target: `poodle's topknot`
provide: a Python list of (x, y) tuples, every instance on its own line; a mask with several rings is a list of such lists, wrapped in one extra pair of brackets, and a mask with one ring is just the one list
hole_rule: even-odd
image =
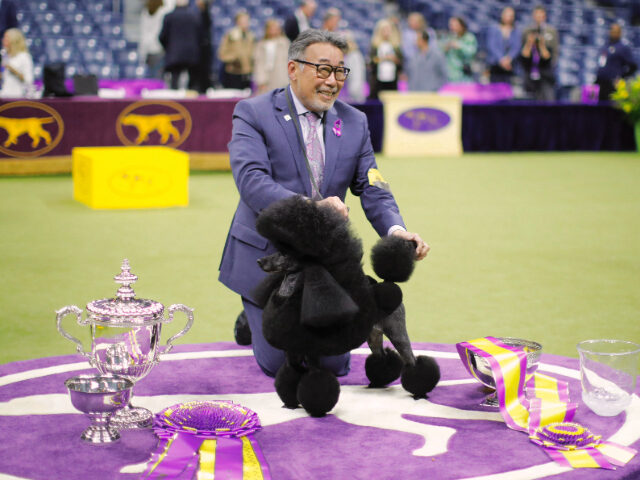
[(362, 256), (362, 248), (360, 239), (351, 232), (349, 222), (338, 212), (333, 208), (319, 206), (317, 202), (308, 199), (302, 196), (297, 195), (274, 203), (262, 211), (257, 219), (256, 226), (258, 233), (271, 241), (279, 251), (291, 255), (295, 258), (309, 257), (318, 259), (323, 263), (339, 263), (345, 257)]
[(393, 235), (389, 235), (380, 239), (373, 248), (371, 254), (371, 260), (372, 266), (376, 274), (381, 278), (387, 281), (394, 282), (404, 282), (408, 280), (413, 272), (415, 264), (415, 252), (416, 246), (414, 242)]

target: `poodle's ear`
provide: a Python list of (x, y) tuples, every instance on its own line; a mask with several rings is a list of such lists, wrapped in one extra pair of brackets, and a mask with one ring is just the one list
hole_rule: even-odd
[(253, 301), (261, 308), (264, 309), (273, 291), (279, 287), (285, 277), (285, 273), (273, 273), (266, 276), (251, 292)]
[(359, 308), (350, 296), (326, 269), (321, 266), (313, 265), (304, 268), (304, 286), (300, 316), (301, 325), (314, 328), (324, 328), (342, 322), (348, 322), (358, 313)]
[(377, 275), (384, 280), (392, 282), (403, 282), (408, 280), (413, 272), (415, 264), (415, 254), (416, 243), (393, 235), (390, 235), (379, 239), (372, 249), (371, 258), (372, 267)]

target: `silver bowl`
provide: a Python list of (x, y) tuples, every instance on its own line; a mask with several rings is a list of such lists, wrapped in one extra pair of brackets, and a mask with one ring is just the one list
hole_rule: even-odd
[[(482, 406), (499, 407), (499, 400), (495, 391), (496, 385), (492, 370), (488, 361), (483, 357), (468, 349), (471, 366), (476, 376), (481, 383), (487, 387), (494, 390), (481, 404)], [(527, 362), (525, 384), (535, 372), (537, 368), (542, 349), (542, 345), (536, 342), (523, 339), (504, 337), (496, 337), (498, 340), (506, 345), (523, 349), (527, 356)]]
[(68, 388), (72, 405), (91, 419), (92, 423), (81, 435), (81, 439), (89, 443), (98, 444), (116, 442), (120, 437), (119, 432), (110, 425), (110, 416), (114, 413), (128, 405), (134, 382), (127, 378), (115, 375), (86, 374), (72, 377), (65, 381), (65, 386)]

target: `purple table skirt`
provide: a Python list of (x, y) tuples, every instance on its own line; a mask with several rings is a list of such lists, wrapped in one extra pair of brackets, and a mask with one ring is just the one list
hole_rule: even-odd
[[(584, 469), (568, 470), (555, 465), (542, 450), (530, 442), (526, 434), (508, 429), (497, 413), (478, 406), (485, 394), (479, 384), (469, 378), (452, 345), (414, 344), (415, 350), (427, 350), (437, 359), (442, 371), (441, 382), (426, 400), (415, 401), (397, 385), (384, 389), (368, 389), (364, 369), (366, 350), (354, 351), (351, 374), (341, 379), (342, 389), (338, 405), (325, 418), (310, 418), (301, 409), (285, 410), (273, 390), (273, 380), (263, 375), (255, 363), (250, 350), (230, 343), (180, 345), (136, 385), (133, 403), (156, 411), (178, 402), (196, 399), (229, 399), (245, 405), (258, 413), (264, 428), (255, 435), (269, 464), (273, 479), (439, 479), (513, 479), (557, 478), (563, 480), (640, 479), (640, 459), (637, 455), (629, 464), (614, 471)], [(140, 477), (121, 469), (146, 461), (157, 444), (151, 431), (123, 431), (120, 442), (105, 446), (85, 445), (79, 437), (89, 420), (73, 410), (63, 383), (65, 379), (88, 369), (79, 354), (0, 365), (0, 473), (33, 480), (59, 478), (66, 480), (128, 478)], [(640, 450), (640, 401), (636, 395), (628, 412), (609, 418), (595, 416), (581, 401), (577, 360), (543, 354), (539, 371), (569, 382), (572, 400), (581, 404), (575, 419), (605, 438), (622, 439), (630, 446)]]

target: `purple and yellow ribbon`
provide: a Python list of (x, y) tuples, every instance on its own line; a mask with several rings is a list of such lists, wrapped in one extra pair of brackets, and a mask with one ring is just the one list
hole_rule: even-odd
[(150, 480), (169, 478), (179, 480), (270, 480), (269, 469), (261, 450), (252, 434), (261, 428), (257, 415), (253, 411), (229, 401), (213, 401), (203, 402), (197, 401), (172, 406), (157, 414), (154, 421), (154, 430), (160, 439), (158, 450), (153, 454), (141, 479)]
[[(471, 375), (480, 380), (473, 365), (472, 352), (483, 358), (489, 363), (495, 382), (500, 411), (508, 427), (528, 433), (532, 442), (539, 444), (553, 460), (562, 465), (577, 468), (596, 468), (615, 469), (615, 466), (624, 466), (637, 452), (633, 449), (610, 442), (603, 441), (583, 426), (572, 422), (578, 405), (570, 402), (567, 383), (546, 375), (535, 373), (530, 378), (526, 379), (527, 355), (523, 349), (505, 344), (493, 337), (485, 337), (467, 342), (461, 342), (456, 345), (461, 360)], [(530, 400), (525, 394), (525, 385), (532, 394)]]

